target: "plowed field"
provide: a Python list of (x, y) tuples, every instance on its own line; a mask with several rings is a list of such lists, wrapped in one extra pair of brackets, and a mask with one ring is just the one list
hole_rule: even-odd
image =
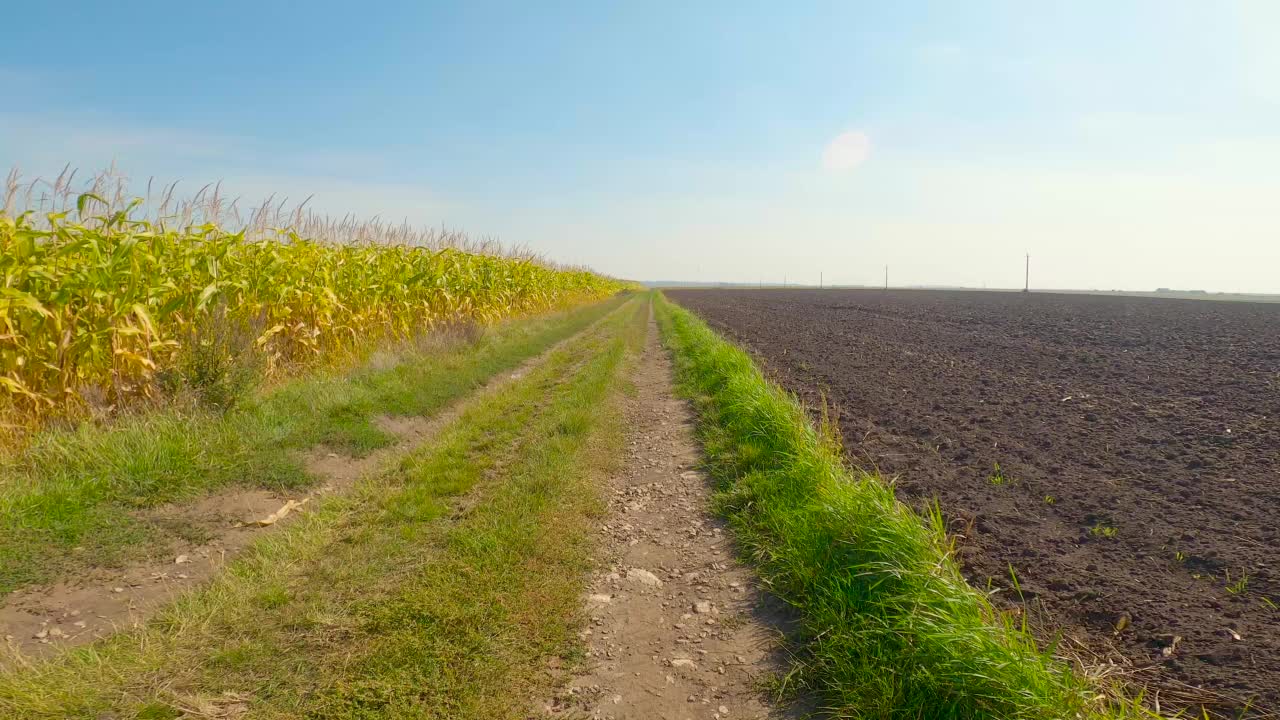
[(1169, 705), (1203, 704), (1225, 716), (1271, 717), (1280, 707), (1280, 400), (1280, 305), (1059, 294), (864, 290), (671, 290), (666, 294), (754, 353), (776, 380), (815, 406), (824, 395), (836, 414), (851, 461), (896, 477), (899, 497), (915, 505), (939, 501), (966, 573), (975, 586), (992, 588), (999, 603), (1024, 609), (1041, 637), (1064, 636), (1063, 648), (1095, 663), (1113, 662)]

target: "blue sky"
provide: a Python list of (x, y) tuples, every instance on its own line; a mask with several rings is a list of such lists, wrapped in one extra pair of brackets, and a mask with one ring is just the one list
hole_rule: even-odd
[(68, 161), (87, 170), (115, 161), (135, 178), (182, 179), (191, 191), (212, 179), (251, 199), (284, 192), (334, 214), (356, 213), (458, 227), (630, 278), (746, 280), (875, 283), (888, 263), (895, 282), (1020, 285), (1023, 251), (1032, 253), (1035, 286), (1144, 289), (1160, 286), (1280, 292), (1280, 96), (1280, 2), (423, 3), (261, 2), (40, 3), (9, 13), (16, 28), (0, 49), (0, 166), (18, 165), (27, 177), (54, 174)]

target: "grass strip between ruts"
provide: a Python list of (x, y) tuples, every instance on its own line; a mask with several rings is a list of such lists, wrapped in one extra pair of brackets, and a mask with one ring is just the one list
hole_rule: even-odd
[(580, 338), (573, 339), (525, 377), (469, 408), (434, 441), (410, 453), (390, 472), (365, 480), (347, 494), (327, 499), (293, 525), (259, 543), (206, 588), (182, 598), (146, 627), (0, 676), (0, 716), (30, 718), (145, 718), (157, 720), (191, 716), (254, 718), (525, 718), (532, 700), (556, 683), (549, 658), (573, 658), (584, 575), (591, 563), (591, 534), (602, 506), (592, 482), (620, 456), (622, 429), (614, 394), (623, 386), (621, 368), (637, 356), (643, 342), (648, 304), (637, 298)]
[(891, 485), (877, 476), (849, 469), (833, 430), (815, 427), (796, 399), (766, 379), (747, 354), (729, 343), (692, 314), (659, 296), (656, 310), (665, 343), (674, 353), (679, 391), (694, 402), (700, 417), (699, 434), (717, 490), (717, 509), (730, 520), (742, 549), (754, 561), (767, 587), (799, 612), (803, 628), (794, 681), (819, 695), (833, 715), (852, 718), (972, 719), (1153, 718), (1137, 700), (1121, 701), (1037, 646), (1028, 632), (965, 582), (954, 561), (938, 510), (922, 518), (896, 499)]

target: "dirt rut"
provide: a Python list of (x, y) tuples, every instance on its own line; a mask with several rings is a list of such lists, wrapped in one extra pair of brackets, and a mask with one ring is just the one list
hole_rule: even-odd
[(563, 345), (563, 341), (511, 371), (496, 375), (480, 388), (428, 417), (378, 417), (377, 425), (397, 439), (397, 443), (357, 458), (319, 446), (303, 454), (303, 464), (319, 484), (301, 492), (279, 493), (254, 489), (232, 488), (189, 502), (159, 508), (146, 514), (148, 521), (197, 529), (203, 541), (172, 544), (167, 557), (154, 558), (120, 567), (95, 569), (80, 577), (12, 592), (0, 604), (0, 634), (5, 642), (0, 654), (14, 658), (46, 656), (62, 648), (78, 646), (145, 622), (167, 603), (209, 579), (257, 539), (284, 526), (306, 510), (307, 503), (324, 495), (339, 492), (420, 444), (427, 442), (472, 404), (521, 378)]
[(780, 648), (786, 616), (760, 592), (751, 571), (736, 561), (727, 528), (711, 514), (708, 481), (699, 471), (691, 410), (673, 394), (670, 362), (651, 319), (647, 345), (636, 375), (636, 395), (628, 399), (625, 414), (630, 433), (625, 466), (611, 481), (608, 513), (601, 528), (603, 568), (592, 578), (584, 601), (590, 624), (582, 634), (588, 647), (586, 671), (541, 708), (543, 716), (659, 720), (794, 717), (796, 711), (772, 707), (760, 686), (786, 666)]

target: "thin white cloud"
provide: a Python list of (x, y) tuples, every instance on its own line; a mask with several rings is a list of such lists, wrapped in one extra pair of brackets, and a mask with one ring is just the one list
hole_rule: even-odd
[(822, 155), (823, 166), (826, 170), (834, 172), (843, 172), (855, 169), (867, 159), (871, 149), (871, 141), (867, 134), (861, 131), (851, 130), (842, 133), (834, 138), (825, 148)]
[(243, 138), (175, 128), (123, 125), (99, 116), (88, 115), (77, 120), (51, 114), (0, 112), (0, 158), (19, 167), (28, 175), (56, 174), (67, 163), (86, 171), (96, 171), (116, 162), (134, 172), (164, 175), (186, 173), (189, 169), (247, 154), (249, 141)]

